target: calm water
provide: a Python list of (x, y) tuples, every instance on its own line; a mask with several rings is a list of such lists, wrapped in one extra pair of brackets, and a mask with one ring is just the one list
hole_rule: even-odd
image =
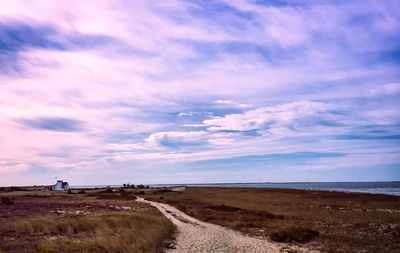
[[(400, 181), (394, 181), (390, 182), (307, 182), (285, 183), (229, 183), (207, 184), (150, 184), (151, 187), (163, 187), (180, 186), (203, 187), (239, 187), (262, 188), (284, 188), (295, 189), (318, 190), (338, 191), (345, 192), (358, 192), (379, 194), (396, 195), (400, 196)], [(73, 186), (70, 188), (82, 188), (107, 187), (107, 185), (93, 185), (89, 186)], [(122, 185), (110, 185), (110, 187), (122, 187)]]
[[(394, 181), (390, 182), (307, 182), (285, 183), (237, 183), (229, 184), (231, 183), (211, 184), (180, 184), (185, 186), (212, 187), (240, 187), (263, 188), (283, 188), (296, 189), (319, 190), (337, 191), (346, 192), (359, 192), (379, 194), (396, 195), (400, 196), (400, 181)], [(164, 185), (160, 184), (158, 185), (151, 185), (151, 187), (174, 186), (178, 185)]]

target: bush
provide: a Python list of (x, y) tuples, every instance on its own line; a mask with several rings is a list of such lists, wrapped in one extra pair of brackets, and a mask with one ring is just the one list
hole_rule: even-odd
[(110, 188), (108, 188), (104, 190), (99, 193), (114, 193), (112, 189)]
[(160, 194), (173, 192), (169, 189), (159, 189), (161, 190), (156, 190), (152, 193), (155, 195)]
[(208, 206), (205, 208), (217, 210), (218, 211), (235, 212), (241, 210), (241, 208), (240, 208), (229, 206), (223, 204), (221, 205), (214, 205)]
[(14, 199), (10, 197), (6, 196), (2, 197), (1, 198), (1, 203), (5, 205), (10, 205), (14, 204)]
[(273, 241), (280, 242), (293, 242), (304, 243), (308, 242), (312, 240), (319, 235), (319, 232), (309, 228), (295, 227), (291, 227), (283, 229), (271, 233), (270, 237)]
[(85, 190), (81, 190), (77, 193), (80, 194), (86, 194)]
[(140, 191), (136, 194), (141, 195), (145, 195), (145, 192), (144, 191)]

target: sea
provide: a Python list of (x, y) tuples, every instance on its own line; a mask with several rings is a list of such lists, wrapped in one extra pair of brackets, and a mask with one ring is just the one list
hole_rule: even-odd
[[(395, 195), (400, 196), (400, 181), (387, 181), (385, 182), (289, 182), (275, 183), (271, 182), (251, 183), (213, 183), (191, 184), (149, 184), (150, 188), (163, 187), (174, 187), (178, 186), (199, 187), (213, 187), (256, 188), (280, 188), (293, 189), (316, 190), (336, 191), (343, 192), (355, 192), (376, 194)], [(76, 186), (71, 188), (83, 188), (106, 187), (105, 185), (98, 185), (94, 186)], [(119, 187), (122, 185), (111, 185), (111, 187)]]

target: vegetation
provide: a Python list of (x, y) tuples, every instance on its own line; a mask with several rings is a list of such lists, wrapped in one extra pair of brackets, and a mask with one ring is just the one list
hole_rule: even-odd
[[(164, 247), (173, 237), (175, 226), (157, 210), (148, 205), (134, 201), (118, 200), (103, 200), (89, 195), (60, 193), (55, 195), (37, 192), (27, 195), (16, 195), (14, 205), (0, 205), (0, 252), (14, 253), (25, 252), (47, 253), (60, 252), (74, 253), (83, 252), (93, 253), (102, 252), (140, 253), (145, 252), (162, 252)], [(113, 193), (119, 196), (120, 193)]]
[(293, 242), (304, 243), (308, 242), (312, 240), (320, 234), (318, 232), (314, 230), (309, 228), (295, 227), (290, 227), (288, 228), (280, 229), (280, 230), (272, 232), (270, 236), (273, 241), (282, 242)]
[(14, 203), (14, 199), (11, 197), (7, 196), (3, 196), (2, 198), (1, 196), (1, 203), (5, 205), (12, 205)]
[(154, 190), (154, 194), (147, 194), (145, 198), (170, 204), (198, 219), (224, 226), (255, 236), (264, 236), (276, 241), (291, 243), (306, 243), (307, 247), (316, 249), (326, 252), (400, 252), (400, 197), (396, 196), (333, 192), (280, 189), (221, 188), (189, 188), (182, 192), (176, 192), (164, 190)]
[(37, 246), (37, 251), (45, 253), (60, 252), (160, 252), (163, 248), (163, 242), (170, 236), (174, 229), (173, 225), (164, 217), (144, 214), (130, 213), (108, 213), (88, 216), (58, 217), (46, 217), (26, 219), (19, 220), (14, 226), (14, 230), (30, 238), (41, 237)]

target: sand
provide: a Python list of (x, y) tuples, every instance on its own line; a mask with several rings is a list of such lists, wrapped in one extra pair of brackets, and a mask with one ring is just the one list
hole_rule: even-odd
[(167, 253), (189, 253), (194, 252), (198, 253), (202, 252), (213, 253), (243, 253), (269, 253), (280, 252), (278, 245), (264, 239), (253, 238), (242, 234), (239, 232), (216, 225), (200, 221), (184, 213), (169, 205), (145, 200), (142, 198), (138, 198), (138, 201), (147, 203), (157, 208), (177, 226), (178, 232), (175, 249), (169, 249)]

